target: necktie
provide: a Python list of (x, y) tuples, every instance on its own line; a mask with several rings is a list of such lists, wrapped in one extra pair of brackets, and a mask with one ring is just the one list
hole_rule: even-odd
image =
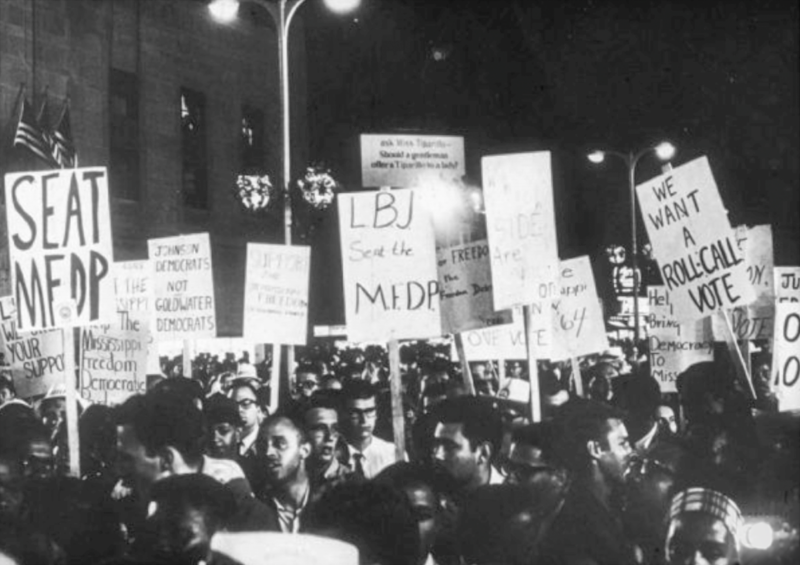
[(354, 471), (356, 475), (362, 478), (366, 478), (364, 469), (362, 461), (364, 457), (362, 453), (353, 453), (354, 465)]

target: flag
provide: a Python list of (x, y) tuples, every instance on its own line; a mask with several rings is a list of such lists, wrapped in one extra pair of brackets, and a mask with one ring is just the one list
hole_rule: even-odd
[(15, 134), (13, 145), (27, 148), (38, 157), (46, 162), (50, 165), (56, 164), (51, 153), (49, 145), (45, 138), (44, 133), (38, 121), (35, 117), (31, 106), (28, 102), (27, 98), (23, 98), (19, 120)]
[(63, 168), (78, 167), (78, 159), (75, 147), (72, 138), (71, 125), (69, 113), (69, 104), (67, 100), (58, 123), (52, 135), (52, 155), (56, 162)]

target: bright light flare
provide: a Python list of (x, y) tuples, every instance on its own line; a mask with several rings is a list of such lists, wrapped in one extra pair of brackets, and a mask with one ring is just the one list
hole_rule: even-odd
[(774, 540), (774, 533), (772, 527), (767, 522), (757, 522), (745, 526), (742, 533), (741, 541), (746, 547), (759, 550), (766, 550), (770, 548)]
[(361, 0), (325, 0), (325, 5), (332, 11), (336, 13), (342, 14), (350, 12), (354, 10), (359, 7)]
[(669, 161), (674, 155), (677, 149), (671, 143), (667, 142), (662, 142), (655, 148), (656, 154), (658, 158), (664, 161)]
[(420, 187), (417, 192), (420, 197), (420, 205), (429, 215), (434, 224), (443, 229), (453, 228), (458, 217), (463, 213), (464, 199), (459, 186), (453, 182), (449, 182), (435, 175), (426, 175), (419, 183)]
[(214, 19), (221, 23), (230, 23), (234, 21), (238, 14), (239, 2), (238, 0), (214, 0), (208, 5), (208, 9)]
[(587, 155), (589, 161), (595, 164), (599, 164), (603, 162), (605, 158), (605, 153), (602, 151), (595, 151)]

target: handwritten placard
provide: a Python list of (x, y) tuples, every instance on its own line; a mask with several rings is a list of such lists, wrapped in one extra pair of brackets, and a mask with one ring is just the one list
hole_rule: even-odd
[(442, 247), (437, 250), (437, 263), (441, 293), (442, 328), (444, 333), (454, 333), (511, 322), (510, 311), (495, 312), (493, 306), (491, 272), (488, 241), (480, 240), (471, 243)]
[(604, 351), (609, 348), (602, 311), (597, 293), (591, 265), (588, 255), (560, 261), (559, 297), (553, 301), (553, 329), (552, 360), (561, 360)]
[(527, 358), (524, 322), (520, 309), (513, 309), (512, 314), (512, 319), (511, 323), (462, 332), (462, 338), (465, 355), (468, 360), (490, 360), (497, 359), (522, 360)]
[(348, 340), (352, 342), (441, 336), (441, 325), (439, 305), (440, 297), (433, 230), (429, 218), (416, 203), (414, 189), (359, 193), (345, 193), (338, 195), (346, 318)]
[(776, 302), (800, 302), (800, 267), (795, 266), (791, 267), (774, 267), (775, 286)]
[(679, 375), (695, 363), (713, 360), (713, 342), (707, 334), (703, 320), (687, 321), (679, 321), (674, 314), (674, 308), (666, 287), (658, 285), (648, 286), (648, 304), (649, 312), (646, 319), (646, 326), (648, 333), (651, 374), (658, 382), (663, 393), (677, 393), (676, 380)]
[(705, 317), (719, 310), (749, 305), (756, 297), (749, 279), (744, 255), (739, 248), (718, 191), (707, 158), (701, 157), (636, 187), (637, 194), (647, 230), (663, 280), (669, 292), (676, 316), (682, 319), (697, 319)]
[(800, 302), (779, 302), (776, 306), (774, 337), (773, 368), (774, 378), (773, 384), (781, 411), (800, 410)]
[(153, 298), (151, 321), (151, 330), (157, 340), (183, 340), (216, 337), (215, 302), (209, 237), (207, 233), (196, 234), (147, 240), (151, 267)]
[(420, 186), (421, 180), (430, 175), (445, 178), (459, 178), (465, 174), (464, 143), (463, 137), (389, 134), (362, 134), (360, 138), (362, 173), (362, 186), (367, 187), (394, 187), (403, 188)]
[[(114, 314), (114, 289), (111, 267), (113, 260), (112, 235), (109, 216), (108, 179), (106, 168), (97, 167), (6, 174), (5, 193), (13, 294), (17, 308), (17, 328), (23, 331), (99, 323), (111, 319)], [(69, 321), (58, 315), (58, 310), (74, 301), (76, 311)]]
[(80, 340), (80, 393), (83, 398), (94, 403), (109, 405), (120, 404), (132, 395), (144, 393), (146, 389), (148, 346), (151, 340), (147, 328), (147, 317), (145, 312), (133, 313), (120, 310), (114, 323), (82, 328)]
[(483, 157), (482, 166), (488, 237), (490, 252), (494, 300), (494, 309), (498, 311), (516, 305), (527, 304), (539, 299), (542, 287), (547, 288), (558, 281), (558, 262), (556, 233), (553, 204), (550, 152), (537, 152)]
[(266, 343), (305, 345), (307, 333), (308, 305), (310, 261), (310, 248), (306, 246), (294, 246), (248, 243), (247, 248), (247, 261), (244, 306), (244, 337)]
[(17, 331), (16, 314), (13, 296), (0, 297), (0, 340), (7, 364), (9, 364), (17, 396), (21, 398), (28, 398), (45, 393), (52, 385), (64, 382), (65, 374), (62, 331), (56, 329), (25, 332)]
[(150, 318), (153, 308), (152, 268), (149, 260), (135, 260), (131, 261), (119, 261), (114, 263), (114, 275), (118, 312), (127, 312), (129, 316), (134, 317), (139, 322), (141, 329), (148, 337), (147, 351), (146, 374), (159, 374), (161, 370), (157, 343), (151, 330), (151, 322)]

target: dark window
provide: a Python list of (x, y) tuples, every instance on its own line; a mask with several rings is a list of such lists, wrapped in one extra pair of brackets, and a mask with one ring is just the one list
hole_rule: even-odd
[(110, 129), (110, 188), (114, 196), (122, 199), (138, 201), (140, 197), (139, 184), (139, 150), (138, 81), (135, 74), (112, 68), (110, 72), (109, 99)]
[(184, 203), (195, 208), (207, 208), (208, 202), (206, 155), (205, 98), (203, 94), (187, 89), (181, 89), (181, 96), (182, 164), (182, 184)]
[(242, 110), (241, 128), (240, 132), (241, 140), (241, 149), (242, 165), (243, 171), (252, 172), (263, 172), (265, 169), (264, 146), (264, 115), (263, 111), (252, 107), (244, 106)]

